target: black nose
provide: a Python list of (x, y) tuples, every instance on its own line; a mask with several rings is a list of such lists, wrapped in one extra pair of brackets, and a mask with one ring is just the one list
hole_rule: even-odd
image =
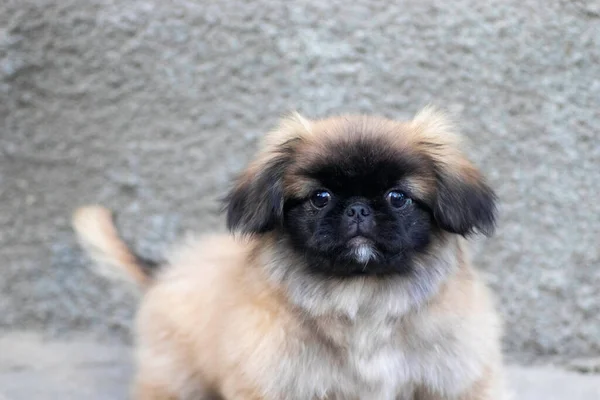
[(369, 206), (365, 204), (361, 203), (355, 203), (357, 204), (350, 205), (346, 210), (346, 215), (349, 217), (358, 217), (360, 220), (360, 217), (367, 217), (371, 214), (371, 210)]
[(356, 202), (345, 208), (345, 216), (344, 218), (348, 235), (352, 236), (360, 234), (370, 234), (375, 225), (375, 221), (372, 214), (372, 209), (367, 204), (360, 202)]

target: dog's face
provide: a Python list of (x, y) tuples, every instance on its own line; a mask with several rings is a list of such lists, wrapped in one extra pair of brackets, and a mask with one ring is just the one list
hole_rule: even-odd
[(472, 164), (457, 149), (457, 137), (444, 119), (431, 111), (424, 111), (411, 122), (403, 123), (368, 117), (342, 117), (319, 121), (308, 121), (299, 116), (286, 120), (278, 130), (271, 133), (263, 151), (240, 179), (228, 198), (228, 226), (246, 233), (260, 235), (276, 233), (281, 243), (305, 259), (304, 267), (312, 273), (338, 277), (373, 275), (405, 274), (411, 271), (413, 258), (420, 253), (429, 251), (432, 240), (443, 240), (444, 234), (452, 233), (466, 235), (477, 230), (490, 234), (494, 226), (495, 196)]
[(394, 152), (383, 140), (361, 140), (354, 142), (343, 141), (329, 144), (327, 151), (299, 172), (311, 190), (306, 189), (298, 196), (291, 193), (284, 203), (283, 232), (289, 236), (291, 245), (298, 251), (308, 255), (310, 261), (308, 265), (316, 272), (338, 275), (401, 273), (409, 266), (408, 259), (416, 251), (424, 250), (429, 242), (432, 228), (431, 215), (411, 189), (410, 176), (417, 173), (426, 166), (427, 161)]

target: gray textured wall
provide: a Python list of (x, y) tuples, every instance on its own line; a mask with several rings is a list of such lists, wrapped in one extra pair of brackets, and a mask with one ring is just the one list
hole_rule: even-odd
[(247, 163), (258, 137), (273, 125), (280, 114), (295, 108), (312, 117), (342, 112), (374, 112), (397, 118), (408, 117), (429, 101), (449, 109), (463, 119), (464, 130), (473, 142), (474, 158), (489, 177), (502, 199), (500, 227), (496, 238), (476, 243), (476, 258), (497, 291), (507, 322), (507, 350), (521, 361), (600, 355), (600, 201), (600, 133), (600, 5), (598, 1), (379, 1), (267, 1), (53, 0), (2, 0), (0, 6), (0, 328), (43, 330), (49, 333), (95, 332), (107, 337), (126, 337), (135, 300), (125, 289), (93, 276), (85, 267), (85, 259), (75, 245), (68, 225), (69, 212), (78, 205), (97, 201), (118, 210), (124, 234), (141, 251), (152, 256), (185, 230), (223, 230), (216, 200), (224, 191), (230, 178)]

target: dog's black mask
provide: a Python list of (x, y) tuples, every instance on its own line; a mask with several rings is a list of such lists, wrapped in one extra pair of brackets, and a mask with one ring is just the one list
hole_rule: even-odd
[(284, 204), (283, 232), (294, 249), (305, 258), (312, 272), (333, 276), (401, 274), (410, 271), (412, 258), (416, 252), (424, 251), (428, 246), (432, 232), (432, 215), (427, 206), (415, 197), (404, 178), (427, 168), (427, 160), (395, 153), (382, 142), (373, 141), (340, 144), (331, 147), (327, 158), (315, 163), (301, 173), (317, 182), (321, 186), (306, 197), (288, 199)]

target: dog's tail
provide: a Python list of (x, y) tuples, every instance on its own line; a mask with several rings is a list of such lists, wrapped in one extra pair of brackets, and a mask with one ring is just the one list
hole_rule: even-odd
[(137, 255), (126, 245), (117, 232), (112, 213), (106, 208), (99, 206), (84, 206), (74, 212), (72, 218), (72, 225), (76, 233), (79, 242), (95, 263), (95, 271), (102, 275), (133, 281), (139, 286), (145, 287), (152, 281), (151, 272), (156, 269), (157, 263), (152, 261), (143, 259)]

